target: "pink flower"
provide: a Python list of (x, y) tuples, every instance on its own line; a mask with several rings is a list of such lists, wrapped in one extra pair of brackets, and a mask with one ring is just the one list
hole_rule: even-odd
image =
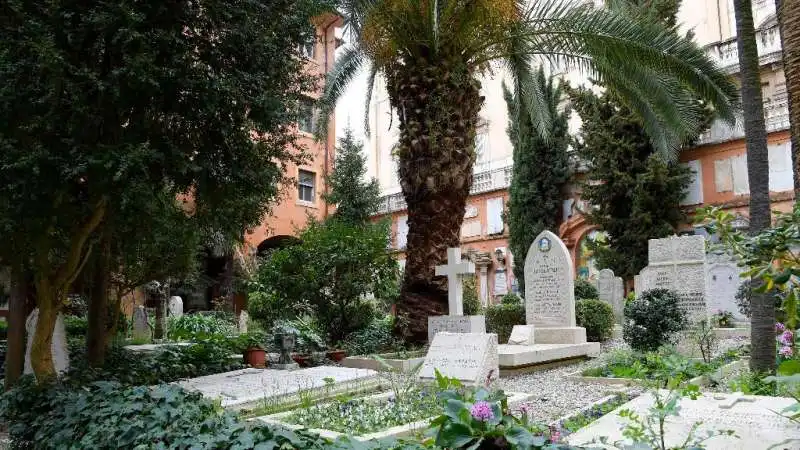
[(495, 417), (492, 411), (491, 404), (485, 401), (477, 401), (471, 408), (471, 413), (472, 417), (479, 421), (487, 421)]
[(787, 330), (783, 332), (778, 339), (780, 343), (786, 346), (789, 346), (793, 344), (793, 333), (789, 330)]
[(785, 325), (779, 322), (778, 321), (775, 325), (776, 334), (777, 333), (783, 333), (786, 329)]
[(552, 432), (550, 438), (551, 443), (557, 443), (560, 441), (561, 437), (560, 432), (556, 430)]
[(785, 346), (784, 346), (779, 350), (779, 354), (782, 356), (787, 358), (792, 356), (793, 352), (791, 347), (787, 345)]

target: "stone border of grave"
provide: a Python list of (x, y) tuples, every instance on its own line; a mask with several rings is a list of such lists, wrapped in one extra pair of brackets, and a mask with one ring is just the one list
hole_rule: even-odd
[(749, 338), (751, 334), (751, 327), (735, 327), (733, 328), (713, 328), (714, 335), (719, 339), (727, 339), (744, 337)]
[[(574, 433), (568, 432), (563, 428), (563, 424), (568, 421), (589, 413), (595, 408), (599, 408), (609, 403), (615, 402), (618, 398), (622, 397), (623, 401), (618, 406), (618, 407), (630, 401), (639, 395), (630, 395), (623, 392), (620, 392), (608, 395), (584, 407), (577, 411), (574, 411), (555, 420), (550, 422), (547, 426), (560, 430), (562, 434), (562, 438)], [(600, 416), (591, 421), (593, 422), (604, 416)], [(614, 411), (610, 411), (606, 414), (609, 414)]]
[[(427, 429), (430, 423), (435, 417), (431, 417), (407, 424), (396, 426), (380, 431), (358, 436), (349, 436), (357, 441), (369, 441), (374, 439), (393, 438), (399, 438), (408, 436), (420, 431)], [(343, 433), (325, 429), (310, 429), (304, 426), (283, 422), (282, 419), (292, 414), (294, 411), (286, 411), (280, 413), (252, 418), (247, 420), (254, 421), (260, 421), (269, 425), (275, 425), (291, 430), (299, 430), (303, 429), (312, 433), (319, 434), (322, 438), (333, 439), (349, 435)], [(534, 394), (521, 393), (515, 392), (507, 392), (509, 409), (514, 406), (533, 398)], [(367, 397), (368, 400), (381, 400), (392, 396), (393, 392), (385, 392)]]
[[(364, 356), (360, 355), (348, 357), (339, 362), (341, 366), (353, 368), (368, 369), (378, 371), (386, 371), (387, 369), (376, 359), (370, 356)], [(376, 355), (382, 357), (383, 361), (393, 369), (405, 373), (410, 373), (419, 366), (424, 363), (425, 355), (423, 352), (422, 356), (405, 359), (393, 358), (385, 358), (381, 355)]]
[[(620, 385), (629, 386), (638, 385), (642, 386), (653, 380), (648, 380), (629, 378), (595, 377), (581, 375), (582, 370), (566, 374), (566, 380), (584, 383), (589, 383), (611, 385)], [(711, 382), (711, 378), (721, 378), (743, 367), (746, 367), (749, 362), (749, 357), (744, 357), (719, 367), (712, 375), (706, 374), (695, 377), (681, 384), (683, 385), (692, 384), (699, 386), (708, 386)]]

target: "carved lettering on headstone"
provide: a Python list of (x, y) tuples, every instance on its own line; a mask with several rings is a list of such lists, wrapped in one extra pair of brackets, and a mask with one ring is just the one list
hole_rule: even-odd
[(554, 233), (544, 230), (532, 243), (525, 260), (525, 285), (526, 323), (542, 327), (575, 327), (574, 284), (574, 269), (571, 255), (562, 241)]

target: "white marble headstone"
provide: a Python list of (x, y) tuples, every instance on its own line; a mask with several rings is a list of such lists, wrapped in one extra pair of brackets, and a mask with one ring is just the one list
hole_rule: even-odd
[[(51, 349), (54, 366), (57, 373), (63, 373), (69, 369), (69, 354), (66, 337), (63, 315), (59, 313), (56, 319), (52, 340)], [(26, 332), (27, 336), (24, 366), (24, 374), (33, 374), (31, 362), (31, 354), (33, 338), (38, 321), (39, 310), (37, 307), (28, 317), (26, 321)]]
[(531, 346), (535, 344), (535, 327), (532, 325), (514, 325), (508, 341), (508, 345), (522, 345)]
[(429, 349), (419, 375), (420, 379), (425, 380), (435, 379), (435, 370), (439, 371), (442, 375), (458, 379), (464, 383), (475, 385), (484, 383), (488, 378), (497, 379), (499, 375), (499, 360), (497, 335), (493, 333), (451, 333), (443, 332), (435, 335)]
[(247, 333), (248, 331), (249, 318), (249, 314), (246, 310), (242, 310), (239, 315), (238, 322), (238, 329), (239, 333)]
[[(703, 442), (703, 449), (714, 450), (800, 449), (800, 426), (777, 413), (796, 402), (793, 398), (757, 396), (744, 396), (740, 394), (723, 394), (707, 393), (695, 400), (686, 397), (679, 402), (679, 412), (677, 416), (668, 416), (665, 428), (665, 443), (668, 448), (682, 447), (685, 440), (692, 427), (698, 422), (702, 422), (694, 435), (705, 438), (710, 430), (733, 430), (736, 436), (717, 436)], [(647, 416), (655, 401), (650, 393), (640, 396), (566, 438), (571, 445), (583, 445), (605, 436), (608, 442), (631, 443), (622, 436), (622, 430), (628, 422), (618, 414), (621, 409), (628, 409), (642, 416)], [(662, 395), (666, 395), (666, 391), (661, 391)]]
[(706, 272), (705, 238), (696, 234), (695, 236), (676, 236), (660, 239), (650, 239), (648, 245), (648, 252), (649, 264), (640, 272), (636, 290), (638, 295), (647, 290), (658, 288), (663, 288), (672, 290), (679, 296), (681, 305), (693, 320), (707, 317)]
[(615, 276), (613, 271), (607, 268), (600, 270), (597, 279), (597, 287), (599, 299), (613, 305), (614, 291), (614, 280)]
[(525, 261), (525, 288), (526, 324), (542, 327), (575, 327), (574, 270), (572, 258), (564, 243), (552, 232), (546, 230), (539, 234), (529, 248)]
[(168, 312), (171, 317), (183, 317), (183, 299), (179, 296), (172, 296), (169, 300), (168, 308)]
[(726, 255), (709, 254), (706, 269), (706, 282), (708, 314), (712, 315), (722, 311), (730, 312), (736, 321), (748, 321), (747, 317), (740, 313), (735, 298), (738, 289), (745, 279), (740, 276), (743, 271), (734, 260)]
[(132, 323), (132, 338), (135, 340), (148, 340), (152, 339), (152, 331), (149, 324), (147, 313), (144, 306), (136, 306), (133, 313)]

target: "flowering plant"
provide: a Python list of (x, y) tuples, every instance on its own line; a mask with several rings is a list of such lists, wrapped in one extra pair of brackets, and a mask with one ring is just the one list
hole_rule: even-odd
[(436, 370), (436, 380), (442, 390), (439, 396), (444, 408), (443, 414), (434, 419), (427, 434), (435, 438), (435, 445), (442, 448), (499, 449), (521, 448), (532, 449), (551, 448), (552, 438), (547, 427), (529, 423), (527, 414), (523, 412), (519, 417), (510, 413), (508, 407), (508, 398), (502, 390), (489, 390), (487, 386), (472, 388), (463, 387), (459, 381), (444, 377)]

